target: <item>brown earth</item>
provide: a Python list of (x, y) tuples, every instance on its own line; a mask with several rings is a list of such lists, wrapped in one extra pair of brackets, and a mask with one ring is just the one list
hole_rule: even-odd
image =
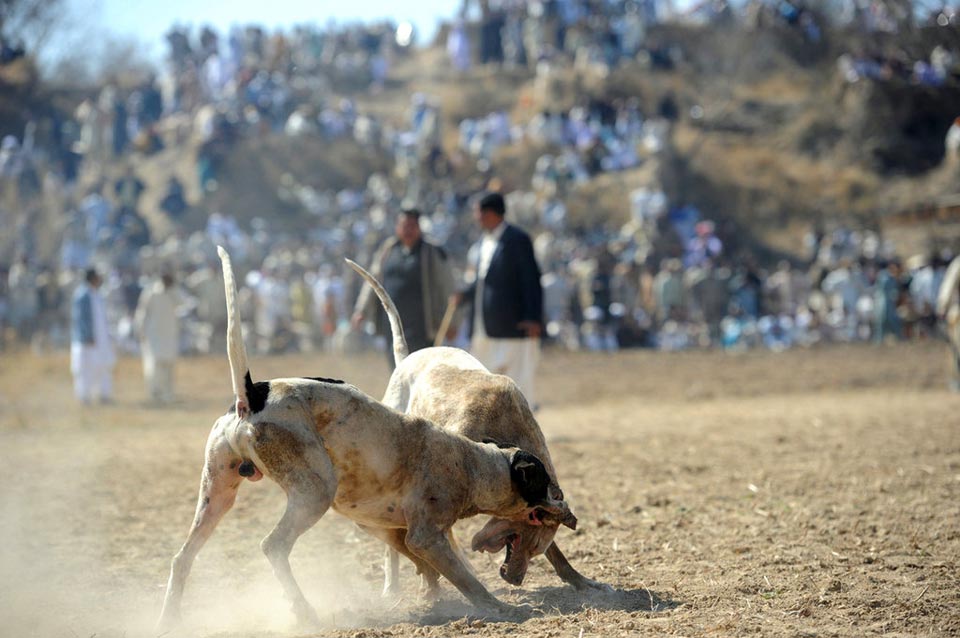
[[(960, 529), (960, 436), (957, 419), (960, 398), (944, 391), (944, 351), (940, 343), (883, 347), (843, 347), (773, 354), (682, 353), (546, 354), (539, 377), (545, 400), (539, 416), (565, 491), (580, 519), (579, 531), (561, 530), (557, 542), (581, 571), (618, 588), (614, 594), (581, 595), (562, 586), (542, 558), (535, 560), (522, 588), (507, 587), (495, 573), (500, 556), (471, 555), (480, 576), (500, 599), (533, 607), (523, 623), (480, 618), (447, 582), (441, 602), (431, 606), (416, 602), (416, 579), (409, 565), (402, 566), (403, 599), (380, 600), (382, 546), (332, 512), (300, 540), (292, 557), (294, 570), (325, 625), (315, 632), (298, 631), (258, 543), (280, 517), (284, 496), (270, 480), (244, 486), (240, 499), (201, 554), (189, 579), (184, 602), (185, 627), (170, 636), (452, 636), (621, 636), (646, 635), (934, 636), (960, 634)], [(161, 602), (170, 559), (179, 547), (192, 517), (205, 437), (212, 422), (230, 402), (227, 363), (218, 357), (184, 360), (178, 368), (180, 403), (164, 411), (146, 406), (138, 361), (124, 358), (117, 369), (117, 404), (83, 409), (73, 403), (66, 356), (5, 353), (0, 361), (0, 449), (4, 450), (6, 485), (0, 493), (0, 636), (149, 636)], [(382, 355), (340, 359), (325, 355), (253, 359), (255, 376), (318, 375), (342, 377), (378, 397), (388, 376)], [(461, 525), (461, 541), (478, 526), (474, 519)]]

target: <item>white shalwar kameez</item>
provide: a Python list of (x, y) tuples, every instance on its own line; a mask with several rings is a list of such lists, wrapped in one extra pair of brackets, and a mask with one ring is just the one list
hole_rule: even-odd
[(141, 337), (143, 370), (148, 391), (152, 399), (159, 402), (169, 402), (173, 400), (174, 365), (179, 352), (179, 326), (177, 318), (177, 293), (173, 290), (167, 290), (159, 283), (145, 293), (137, 309), (136, 322)]
[(113, 396), (112, 374), (116, 358), (108, 328), (104, 298), (97, 292), (92, 292), (91, 297), (91, 305), (94, 340), (93, 344), (71, 342), (71, 370), (74, 380), (74, 389), (76, 398), (85, 403), (91, 402), (95, 396), (102, 401), (111, 401)]

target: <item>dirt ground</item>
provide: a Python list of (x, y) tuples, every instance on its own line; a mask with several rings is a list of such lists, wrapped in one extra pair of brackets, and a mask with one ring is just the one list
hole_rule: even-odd
[[(538, 380), (545, 399), (539, 414), (563, 488), (581, 521), (577, 532), (561, 529), (556, 542), (583, 573), (615, 586), (615, 594), (582, 595), (563, 586), (542, 557), (535, 560), (522, 587), (513, 589), (496, 576), (500, 556), (471, 555), (481, 579), (504, 601), (531, 606), (523, 622), (481, 618), (447, 582), (439, 603), (419, 603), (413, 569), (403, 564), (401, 600), (380, 599), (382, 547), (333, 511), (300, 540), (292, 556), (293, 569), (324, 623), (320, 630), (298, 630), (258, 544), (283, 511), (283, 494), (270, 480), (243, 486), (237, 505), (222, 523), (194, 566), (184, 597), (184, 627), (170, 634), (188, 636), (659, 636), (927, 636), (960, 634), (960, 463), (959, 396), (946, 393), (944, 346), (931, 344), (878, 347), (840, 347), (782, 353), (624, 353), (615, 355), (546, 353)], [(213, 421), (230, 404), (229, 369), (222, 358), (187, 359), (178, 368), (179, 403), (165, 410), (147, 406), (138, 361), (126, 358), (118, 365), (118, 400), (111, 406), (80, 408), (72, 399), (67, 357), (0, 354), (0, 438), (6, 483), (0, 494), (0, 636), (115, 637), (151, 635), (172, 556), (181, 545), (194, 511), (204, 441)], [(323, 355), (252, 359), (254, 377), (317, 375), (343, 378), (378, 397), (389, 375), (383, 355), (346, 359)], [(475, 519), (458, 529), (462, 541), (479, 525)]]

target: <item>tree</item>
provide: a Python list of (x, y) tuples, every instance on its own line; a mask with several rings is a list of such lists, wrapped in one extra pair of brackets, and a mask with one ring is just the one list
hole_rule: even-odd
[(0, 38), (6, 43), (21, 43), (27, 47), (29, 53), (35, 57), (57, 28), (64, 24), (65, 12), (65, 0), (0, 0)]

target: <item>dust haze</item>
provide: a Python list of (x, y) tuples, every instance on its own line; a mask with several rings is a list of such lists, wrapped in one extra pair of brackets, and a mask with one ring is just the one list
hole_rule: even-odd
[[(394, 635), (567, 636), (740, 634), (861, 636), (876, 633), (947, 635), (960, 631), (960, 598), (954, 576), (960, 553), (960, 442), (955, 431), (959, 398), (944, 390), (946, 356), (940, 343), (886, 347), (852, 347), (731, 355), (713, 352), (594, 354), (546, 353), (541, 378), (545, 401), (539, 416), (565, 492), (581, 522), (578, 531), (561, 530), (556, 541), (576, 568), (617, 588), (614, 594), (585, 596), (563, 586), (543, 558), (534, 559), (523, 587), (509, 587), (497, 577), (498, 556), (470, 554), (481, 579), (501, 601), (529, 606), (530, 617), (518, 623), (484, 619), (444, 580), (442, 601), (433, 605), (417, 600), (418, 578), (402, 560), (400, 600), (381, 599), (383, 546), (332, 511), (298, 541), (290, 560), (295, 574), (322, 621), (320, 628), (298, 628), (259, 544), (283, 512), (284, 494), (268, 480), (243, 485), (238, 499), (197, 559), (184, 591), (184, 626), (169, 634), (189, 636)], [(226, 361), (218, 357), (183, 359), (178, 368), (179, 403), (166, 410), (147, 408), (138, 360), (120, 360), (116, 405), (81, 409), (72, 400), (67, 357), (6, 353), (0, 368), (0, 440), (7, 486), (0, 494), (0, 616), (3, 636), (153, 636), (171, 560), (192, 523), (207, 433), (231, 399)], [(381, 394), (389, 373), (381, 355), (347, 358), (313, 354), (252, 360), (257, 377), (318, 374), (346, 379), (375, 397)], [(462, 543), (482, 521), (470, 519), (457, 529)]]

